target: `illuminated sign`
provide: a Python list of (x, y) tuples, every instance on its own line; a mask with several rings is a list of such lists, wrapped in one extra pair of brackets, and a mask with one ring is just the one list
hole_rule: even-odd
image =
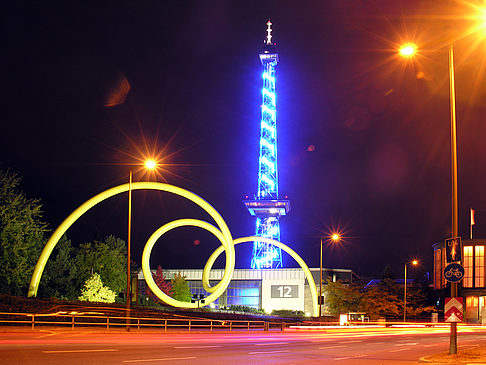
[(298, 285), (271, 285), (271, 298), (298, 298)]

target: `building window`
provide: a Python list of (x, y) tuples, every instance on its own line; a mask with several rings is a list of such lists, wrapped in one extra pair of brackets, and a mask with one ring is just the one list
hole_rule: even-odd
[(475, 247), (475, 281), (474, 286), (477, 287), (483, 287), (485, 286), (484, 255), (484, 246), (480, 245), (476, 246)]
[(478, 307), (479, 303), (479, 297), (475, 297), (471, 296), (473, 297), (466, 297), (466, 306), (467, 308)]
[(473, 268), (474, 270), (473, 263), (473, 246), (464, 246), (464, 258), (463, 256), (464, 268), (465, 272), (463, 282), (463, 287), (468, 288), (474, 287), (473, 286)]

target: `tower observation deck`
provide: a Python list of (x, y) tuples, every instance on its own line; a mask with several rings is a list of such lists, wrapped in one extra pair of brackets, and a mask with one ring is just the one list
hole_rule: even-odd
[[(277, 146), (276, 101), (275, 76), (277, 66), (279, 59), (275, 44), (272, 43), (272, 23), (267, 21), (267, 35), (263, 50), (259, 55), (263, 70), (262, 78), (263, 82), (260, 130), (260, 145), (258, 179), (258, 190), (253, 199), (248, 199), (243, 201), (251, 215), (256, 217), (256, 236), (270, 238), (280, 241), (280, 228), (279, 219), (290, 211), (290, 200), (280, 200), (278, 189)], [(280, 248), (263, 242), (254, 242), (251, 263), (251, 268), (258, 269), (282, 267), (282, 257)]]

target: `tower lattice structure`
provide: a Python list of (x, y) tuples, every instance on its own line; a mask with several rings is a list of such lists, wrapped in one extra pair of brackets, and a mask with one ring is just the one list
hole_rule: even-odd
[[(280, 241), (280, 217), (287, 214), (290, 208), (290, 202), (286, 200), (279, 200), (278, 181), (277, 154), (276, 91), (275, 85), (276, 77), (276, 69), (279, 59), (275, 44), (272, 43), (272, 23), (267, 21), (267, 35), (263, 50), (259, 55), (263, 70), (262, 78), (263, 84), (260, 129), (260, 145), (258, 179), (258, 186), (257, 193), (252, 200), (245, 200), (244, 203), (252, 216), (256, 216), (256, 236), (270, 238)], [(254, 242), (251, 263), (251, 269), (277, 268), (283, 267), (281, 249), (273, 245), (262, 242)]]

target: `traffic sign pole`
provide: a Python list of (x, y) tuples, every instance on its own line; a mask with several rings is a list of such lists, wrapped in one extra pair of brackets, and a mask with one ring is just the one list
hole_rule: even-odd
[[(451, 324), (450, 339), (449, 354), (457, 354), (457, 324), (456, 322), (452, 322)], [(458, 283), (456, 282), (451, 282), (451, 297), (455, 298), (456, 296), (457, 298), (458, 290)]]

